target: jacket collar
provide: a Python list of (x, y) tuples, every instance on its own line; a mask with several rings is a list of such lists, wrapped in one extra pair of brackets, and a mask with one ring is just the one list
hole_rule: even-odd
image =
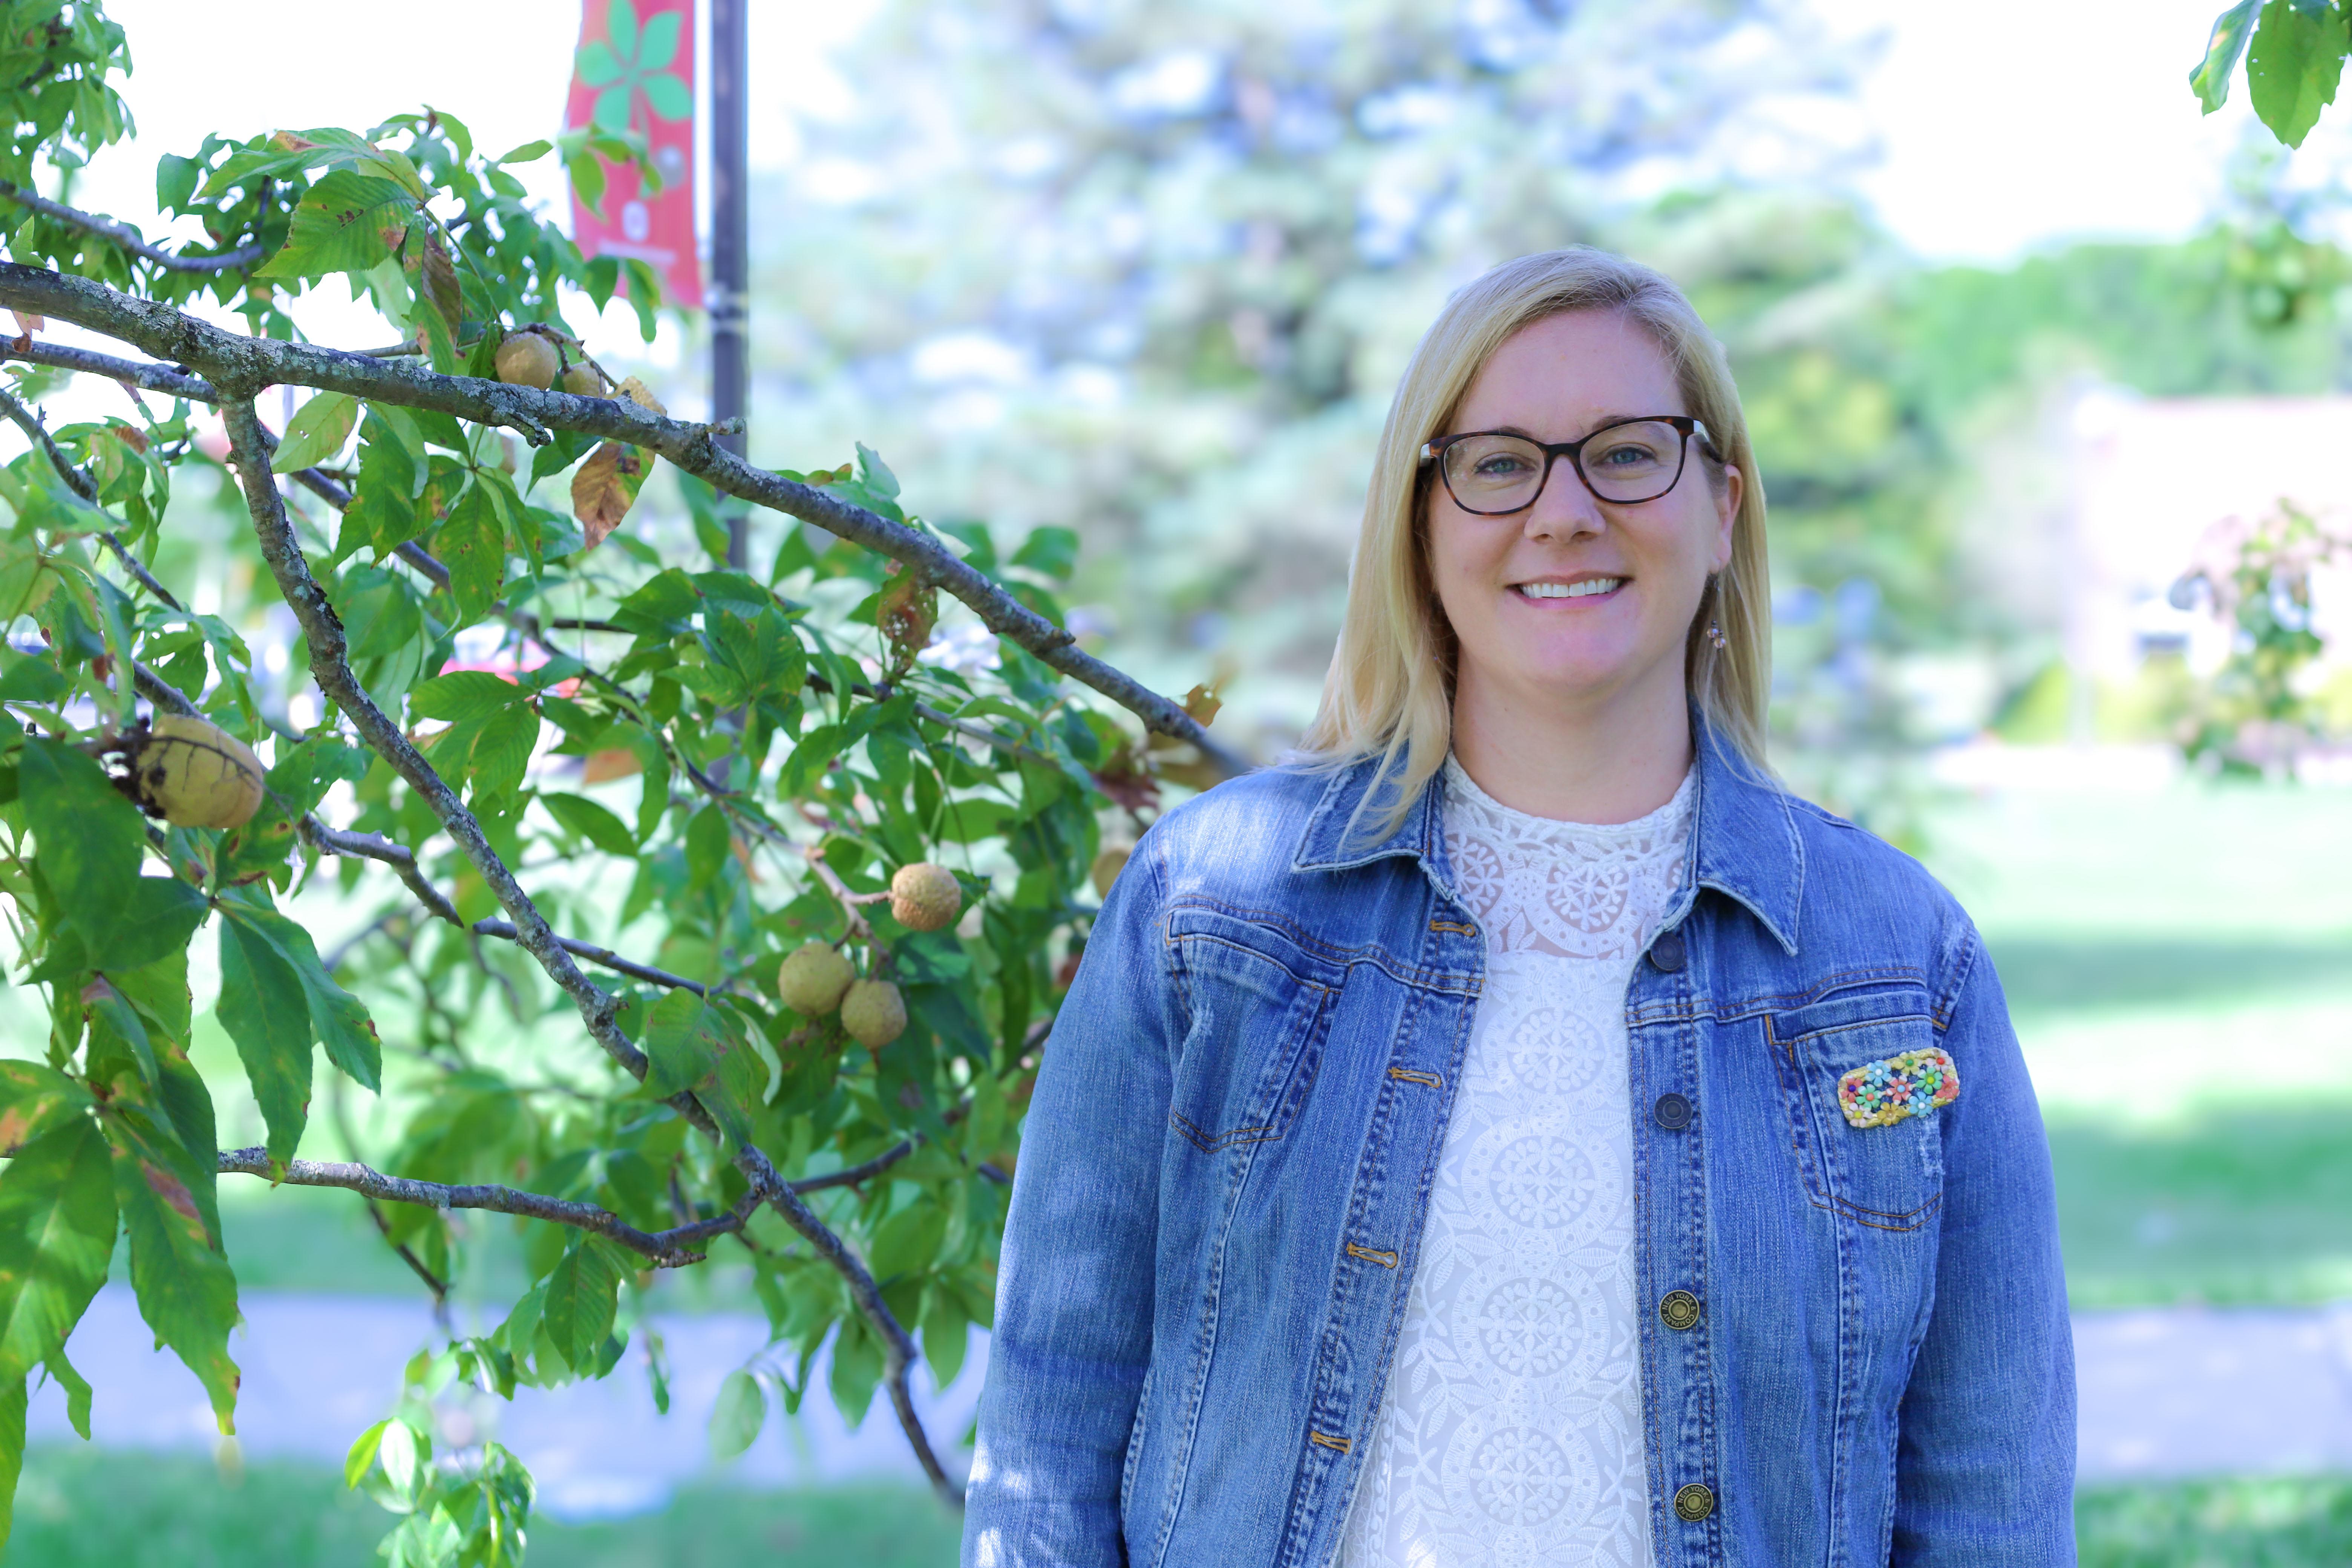
[[(1671, 911), (1668, 924), (1679, 920), (1700, 887), (1715, 889), (1746, 907), (1792, 957), (1797, 952), (1804, 869), (1803, 847), (1787, 792), (1716, 732), (1695, 706), (1692, 718), (1697, 779), (1694, 826), (1684, 882), (1686, 892)], [(1349, 821), (1381, 772), (1380, 758), (1368, 757), (1333, 773), (1310, 816), (1293, 859), (1294, 871), (1340, 870), (1394, 857), (1414, 858), (1443, 886), (1451, 887), (1443, 831), (1443, 773), (1433, 775), (1394, 831), (1377, 840), (1349, 839)]]

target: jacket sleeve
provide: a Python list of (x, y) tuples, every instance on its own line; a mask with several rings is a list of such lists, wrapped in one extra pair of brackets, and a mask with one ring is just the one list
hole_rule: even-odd
[(1158, 931), (1165, 870), (1148, 834), (1106, 900), (1045, 1049), (1022, 1140), (1001, 1259), (996, 1310), (968, 1494), (962, 1559), (966, 1568), (1108, 1568), (1124, 1563), (1120, 1503), (1124, 1459), (1150, 1357), (1160, 1169), (1170, 1107), (1172, 1057), (1182, 1037), (1181, 1013)]
[(1961, 977), (1944, 1041), (1960, 1077), (1960, 1096), (1943, 1112), (1944, 1201), (1932, 1312), (1903, 1399), (1891, 1555), (1895, 1564), (1962, 1568), (2038, 1568), (2075, 1563), (2072, 1500), (2076, 1449), (2074, 1361), (2047, 1139), (1993, 965), (1971, 929), (1958, 967)]

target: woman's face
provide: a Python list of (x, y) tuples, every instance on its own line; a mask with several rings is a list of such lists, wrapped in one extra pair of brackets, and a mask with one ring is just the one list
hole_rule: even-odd
[[(1727, 563), (1743, 476), (1729, 468), (1718, 494), (1694, 438), (1678, 482), (1665, 495), (1630, 505), (1599, 501), (1562, 456), (1532, 507), (1507, 516), (1480, 515), (1462, 510), (1439, 477), (1429, 479), (1427, 537), (1435, 590), (1458, 641), (1457, 695), (1474, 689), (1517, 707), (1605, 706), (1621, 697), (1681, 702), (1685, 637), (1709, 575)], [(1447, 433), (1502, 430), (1549, 445), (1575, 441), (1620, 418), (1689, 413), (1666, 357), (1641, 328), (1616, 311), (1585, 310), (1544, 318), (1508, 339), (1476, 376)]]

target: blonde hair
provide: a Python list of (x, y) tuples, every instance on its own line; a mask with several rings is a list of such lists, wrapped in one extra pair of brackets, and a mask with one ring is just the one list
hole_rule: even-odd
[[(1765, 540), (1766, 506), (1736, 387), (1724, 351), (1677, 286), (1655, 270), (1587, 246), (1522, 257), (1496, 267), (1454, 294), (1423, 339), (1401, 382), (1378, 445), (1341, 632), (1318, 712), (1296, 758), (1310, 766), (1337, 769), (1376, 755), (1381, 764), (1357, 810), (1382, 837), (1395, 829), (1449, 752), (1455, 642), (1430, 576), (1423, 517), (1421, 447), (1444, 431), (1477, 374), (1503, 343), (1534, 321), (1579, 310), (1615, 310), (1643, 328), (1668, 358), (1690, 413), (1706, 426), (1719, 459), (1706, 468), (1710, 484), (1722, 485), (1724, 465), (1738, 467), (1744, 479), (1727, 566), (1710, 579), (1685, 639), (1686, 689), (1715, 731), (1762, 774), (1769, 676), (1769, 572)], [(1710, 622), (1719, 626), (1726, 645), (1718, 651), (1706, 633)]]

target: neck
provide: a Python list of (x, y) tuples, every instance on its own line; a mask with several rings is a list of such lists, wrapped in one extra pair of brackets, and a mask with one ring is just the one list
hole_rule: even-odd
[(1570, 695), (1488, 678), (1465, 666), (1457, 680), (1453, 713), (1453, 748), (1455, 757), (1481, 789), (1506, 806), (1546, 818), (1598, 825), (1628, 822), (1657, 809), (1671, 799), (1690, 768), (1694, 752), (1679, 660), (1656, 677), (1614, 693)]

